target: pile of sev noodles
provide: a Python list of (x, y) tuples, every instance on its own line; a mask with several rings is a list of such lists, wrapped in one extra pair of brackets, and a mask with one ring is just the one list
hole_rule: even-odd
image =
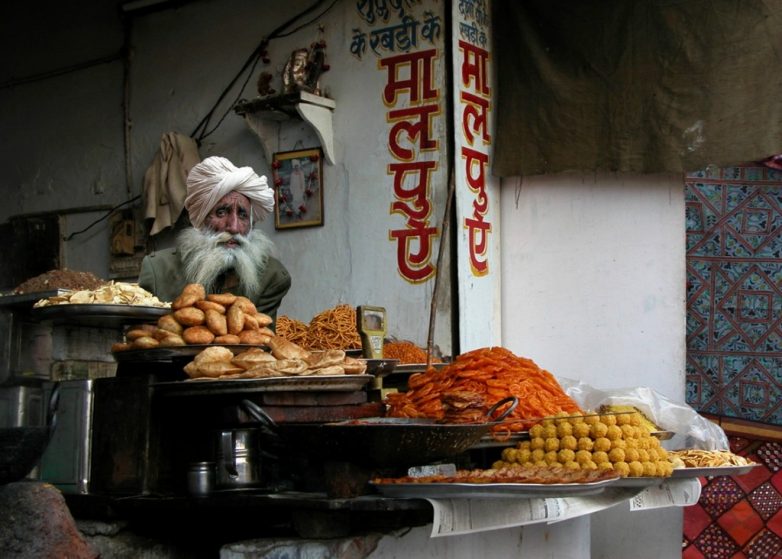
[(308, 324), (281, 314), (276, 321), (276, 334), (301, 347), (306, 349), (306, 343), (308, 331)]
[(495, 435), (502, 432), (523, 431), (540, 418), (560, 414), (583, 414), (575, 401), (566, 394), (552, 374), (540, 368), (530, 359), (519, 357), (503, 347), (479, 348), (461, 355), (439, 371), (432, 367), (425, 372), (411, 375), (408, 381), (408, 392), (387, 394), (388, 416), (395, 417), (444, 419), (445, 413), (441, 399), (444, 394), (455, 391), (476, 393), (483, 396), (483, 409), (485, 413), (497, 401), (512, 395), (519, 399), (519, 403), (502, 424), (492, 427)]
[(308, 325), (302, 322), (283, 315), (279, 316), (276, 323), (276, 333), (281, 336), (307, 350), (345, 349), (362, 349), (362, 343), (356, 325), (356, 312), (354, 307), (346, 304), (339, 304), (316, 315)]

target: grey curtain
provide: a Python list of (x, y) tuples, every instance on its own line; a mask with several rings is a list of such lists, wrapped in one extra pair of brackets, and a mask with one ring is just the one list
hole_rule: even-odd
[(494, 44), (498, 76), (494, 174), (501, 176), (531, 175), (568, 171), (684, 172), (700, 169), (709, 164), (726, 165), (761, 159), (782, 152), (782, 0), (493, 0)]

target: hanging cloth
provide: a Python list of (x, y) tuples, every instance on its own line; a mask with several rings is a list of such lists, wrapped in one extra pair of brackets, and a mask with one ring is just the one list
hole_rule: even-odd
[(178, 132), (167, 132), (162, 135), (159, 149), (145, 173), (143, 182), (144, 214), (145, 219), (153, 220), (149, 234), (154, 235), (175, 224), (184, 207), (184, 202), (186, 195), (186, 178), (192, 167), (201, 161), (195, 140)]

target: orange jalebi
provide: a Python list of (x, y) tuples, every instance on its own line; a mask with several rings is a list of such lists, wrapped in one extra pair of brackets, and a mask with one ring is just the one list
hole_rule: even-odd
[(426, 372), (412, 375), (408, 380), (408, 391), (389, 394), (386, 399), (389, 416), (399, 417), (443, 419), (445, 414), (441, 401), (442, 395), (452, 391), (472, 392), (483, 396), (485, 417), (492, 405), (506, 397), (517, 396), (519, 404), (506, 418), (504, 424), (496, 427), (495, 431), (522, 431), (540, 418), (564, 413), (573, 414), (583, 413), (573, 399), (566, 395), (552, 374), (540, 368), (530, 359), (519, 357), (503, 347), (489, 347), (475, 350), (461, 355), (452, 363), (439, 370), (430, 367)]

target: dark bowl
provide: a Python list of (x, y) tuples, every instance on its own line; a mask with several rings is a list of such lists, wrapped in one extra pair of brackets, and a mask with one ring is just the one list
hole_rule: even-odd
[(17, 427), (0, 429), (0, 484), (9, 483), (23, 479), (39, 462), (45, 450), (49, 440), (49, 427), (43, 426), (39, 427)]

